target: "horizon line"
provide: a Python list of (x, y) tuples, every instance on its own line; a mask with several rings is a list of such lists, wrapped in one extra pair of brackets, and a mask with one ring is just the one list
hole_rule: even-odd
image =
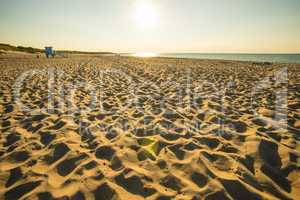
[(144, 50), (140, 50), (124, 52), (120, 51), (106, 50), (90, 50), (84, 49), (86, 50), (70, 48), (72, 49), (66, 48), (57, 48), (56, 50), (55, 46), (51, 45), (44, 45), (44, 47), (40, 47), (29, 45), (24, 45), (4, 42), (0, 42), (0, 44), (10, 45), (15, 46), (30, 47), (40, 49), (45, 49), (43, 48), (47, 46), (51, 46), (55, 49), (53, 50), (62, 51), (75, 51), (89, 53), (96, 53), (107, 52), (117, 54), (127, 54), (142, 53), (146, 53), (165, 54), (266, 54), (264, 55), (273, 54), (300, 54), (300, 50), (299, 52), (282, 52), (278, 51), (274, 52), (269, 51), (267, 52), (254, 52), (252, 51), (246, 52), (242, 50), (240, 52), (234, 51), (224, 52), (220, 52), (216, 51), (212, 52), (207, 51), (207, 52), (190, 50), (176, 51), (164, 51), (166, 52), (149, 50), (150, 51)]

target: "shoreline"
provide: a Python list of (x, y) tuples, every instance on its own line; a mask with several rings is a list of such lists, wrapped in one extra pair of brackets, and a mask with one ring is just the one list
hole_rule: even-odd
[[(151, 56), (154, 57), (169, 58), (188, 59), (195, 59), (214, 60), (234, 61), (259, 62), (280, 63), (286, 64), (290, 64), (288, 63), (295, 64), (299, 64), (300, 62), (300, 54), (225, 54), (227, 53), (223, 54), (215, 53), (217, 54), (203, 53), (200, 54), (196, 53), (190, 53), (192, 54), (186, 53), (182, 53), (176, 54), (159, 54), (156, 56)], [(270, 59), (261, 60), (253, 58), (231, 58), (233, 57), (237, 57), (240, 56), (259, 56), (257, 57), (264, 56), (297, 56), (297, 61), (287, 61), (286, 57), (285, 60), (273, 60), (269, 58)], [(122, 55), (121, 53), (121, 56), (127, 57), (137, 57), (133, 55)], [(225, 56), (229, 58), (221, 58)], [(215, 58), (210, 58), (210, 57), (214, 57)], [(220, 56), (220, 58), (216, 57)]]

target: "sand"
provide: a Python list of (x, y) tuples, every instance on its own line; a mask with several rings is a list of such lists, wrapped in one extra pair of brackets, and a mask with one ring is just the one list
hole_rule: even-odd
[(175, 199), (179, 200), (268, 199), (300, 199), (300, 66), (295, 64), (279, 64), (227, 61), (160, 58), (144, 58), (81, 56), (73, 56), (68, 58), (38, 59), (33, 56), (0, 55), (0, 199), (138, 199), (161, 200)]

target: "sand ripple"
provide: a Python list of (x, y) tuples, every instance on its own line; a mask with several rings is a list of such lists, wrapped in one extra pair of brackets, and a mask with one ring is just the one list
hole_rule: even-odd
[[(0, 146), (0, 199), (141, 199), (160, 200), (177, 199), (210, 200), (233, 199), (298, 199), (300, 194), (300, 137), (300, 66), (291, 64), (286, 65), (278, 64), (264, 65), (259, 63), (179, 59), (153, 58), (97, 57), (79, 56), (72, 58), (41, 59), (1, 57), (0, 62), (0, 121), (1, 125)], [(287, 68), (288, 82), (280, 81), (282, 66)], [(284, 104), (284, 88), (287, 88), (287, 109), (275, 107)]]

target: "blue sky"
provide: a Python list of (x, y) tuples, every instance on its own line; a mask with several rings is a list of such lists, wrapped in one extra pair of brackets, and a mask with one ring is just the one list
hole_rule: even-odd
[(294, 0), (169, 0), (50, 0), (0, 0), (0, 42), (41, 48), (47, 45), (51, 45), (58, 49), (66, 49), (98, 51), (129, 52), (213, 52), (266, 53), (300, 53), (300, 0)]

